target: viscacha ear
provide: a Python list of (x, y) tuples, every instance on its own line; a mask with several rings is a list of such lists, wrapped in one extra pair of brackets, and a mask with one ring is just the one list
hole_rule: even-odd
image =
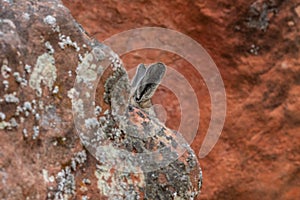
[(144, 64), (142, 63), (143, 64), (139, 64), (138, 68), (134, 77), (133, 78), (131, 85), (132, 88), (136, 88), (138, 84), (144, 76), (146, 72), (146, 68)]
[(140, 102), (144, 102), (151, 99), (160, 83), (165, 73), (166, 69), (165, 65), (162, 63), (157, 63), (150, 65), (147, 69), (145, 74), (141, 80), (139, 81), (136, 89), (134, 93), (134, 100), (138, 103)]

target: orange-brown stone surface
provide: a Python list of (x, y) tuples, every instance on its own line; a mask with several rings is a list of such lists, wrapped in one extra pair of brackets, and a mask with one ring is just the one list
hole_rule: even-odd
[[(201, 194), (197, 199), (227, 199), (297, 199), (300, 195), (300, 38), (300, 4), (297, 0), (209, 1), (202, 0), (196, 1), (175, 0), (171, 1), (134, 1), (63, 0), (64, 4), (89, 35), (102, 41), (117, 33), (131, 29), (152, 26), (163, 27), (179, 31), (200, 43), (208, 52), (216, 63), (224, 81), (227, 98), (227, 116), (221, 136), (211, 152), (204, 158), (199, 159), (204, 178)], [(73, 123), (70, 99), (63, 97), (73, 85), (76, 68), (79, 60), (78, 54), (83, 55), (90, 48), (83, 45), (89, 39), (80, 32), (80, 28), (59, 1), (26, 1), (21, 1), (10, 8), (14, 1), (0, 0), (0, 51), (6, 53), (0, 55), (0, 195), (0, 199), (53, 199), (62, 195), (70, 199), (106, 199), (99, 195), (95, 173), (97, 161), (83, 147), (78, 137)], [(205, 82), (187, 61), (176, 55), (158, 50), (145, 49), (126, 54), (121, 57), (128, 70), (142, 63), (164, 62), (184, 75), (196, 92), (201, 113), (201, 117), (197, 136), (191, 145), (197, 155), (209, 125), (211, 110), (210, 97)], [(52, 56), (48, 55), (53, 55), (58, 73), (56, 83), (49, 87), (45, 81), (42, 85), (43, 96), (36, 99), (36, 93), (28, 85), (39, 56), (42, 62), (51, 63)], [(166, 111), (166, 123), (169, 128), (177, 129), (180, 123), (179, 103), (174, 95), (166, 87), (159, 87), (154, 97), (154, 103), (162, 104)], [(68, 42), (61, 37), (55, 24), (59, 24), (62, 35), (69, 36), (72, 41)], [(17, 115), (18, 105), (24, 110)], [(61, 42), (68, 43), (63, 50)]]

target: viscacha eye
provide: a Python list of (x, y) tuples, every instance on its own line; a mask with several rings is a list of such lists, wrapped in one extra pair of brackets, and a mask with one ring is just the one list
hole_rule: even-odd
[(140, 98), (136, 96), (135, 95), (134, 99), (137, 103), (138, 102), (142, 99)]

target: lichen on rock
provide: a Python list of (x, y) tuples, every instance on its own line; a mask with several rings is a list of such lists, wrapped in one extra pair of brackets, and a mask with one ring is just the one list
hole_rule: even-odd
[(49, 53), (45, 53), (38, 57), (36, 64), (30, 77), (29, 84), (32, 89), (36, 90), (37, 94), (40, 97), (42, 95), (42, 91), (41, 84), (45, 84), (48, 88), (51, 92), (52, 91), (54, 83), (56, 80), (57, 76), (56, 72), (57, 70), (55, 65), (55, 61), (54, 57), (50, 54)]
[[(167, 140), (173, 133), (157, 120), (150, 118), (144, 112), (145, 119), (136, 114), (140, 108), (130, 109), (128, 102), (130, 87), (128, 76), (121, 60), (110, 48), (89, 38), (73, 19), (68, 11), (59, 0), (47, 1), (27, 1), (17, 2), (0, 1), (0, 16), (0, 26), (1, 76), (4, 80), (0, 88), (0, 107), (1, 155), (0, 161), (4, 164), (1, 172), (8, 174), (0, 184), (1, 198), (8, 199), (47, 199), (100, 198), (113, 198), (142, 199), (159, 197), (194, 198), (199, 190), (201, 175), (193, 171), (201, 172), (197, 160), (189, 146), (182, 140), (183, 145), (174, 146), (174, 140), (184, 139), (175, 133), (172, 141)], [(160, 150), (151, 157), (157, 159), (154, 164), (147, 156), (156, 150)], [(153, 132), (146, 137), (135, 137), (149, 130)], [(167, 162), (169, 158), (173, 159), (180, 157), (174, 164)], [(158, 176), (165, 176), (165, 182), (159, 182)], [(95, 94), (99, 79), (100, 80), (99, 92)], [(160, 166), (158, 161), (161, 156), (164, 161)], [(183, 171), (174, 168), (184, 165)], [(110, 165), (116, 162), (124, 166)], [(157, 174), (152, 175), (153, 170), (157, 170)], [(161, 136), (154, 137), (159, 131)], [(75, 86), (80, 83), (83, 88)], [(96, 97), (100, 99), (96, 105)], [(168, 183), (172, 188), (167, 189)], [(16, 185), (23, 186), (16, 189)]]

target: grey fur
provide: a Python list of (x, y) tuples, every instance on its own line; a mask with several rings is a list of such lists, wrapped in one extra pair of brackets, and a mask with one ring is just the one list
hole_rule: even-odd
[(134, 77), (131, 84), (132, 88), (133, 89), (135, 90), (138, 84), (144, 76), (146, 72), (146, 68), (144, 64), (142, 63), (143, 64), (139, 64), (138, 68)]
[(159, 62), (151, 65), (146, 69), (144, 64), (140, 64), (137, 71), (135, 76), (133, 79), (132, 84), (132, 88), (133, 90), (131, 96), (131, 103), (135, 106), (139, 107), (144, 110), (147, 111), (147, 109), (151, 107), (151, 99), (160, 83), (165, 73), (166, 69), (165, 65), (164, 64)]

